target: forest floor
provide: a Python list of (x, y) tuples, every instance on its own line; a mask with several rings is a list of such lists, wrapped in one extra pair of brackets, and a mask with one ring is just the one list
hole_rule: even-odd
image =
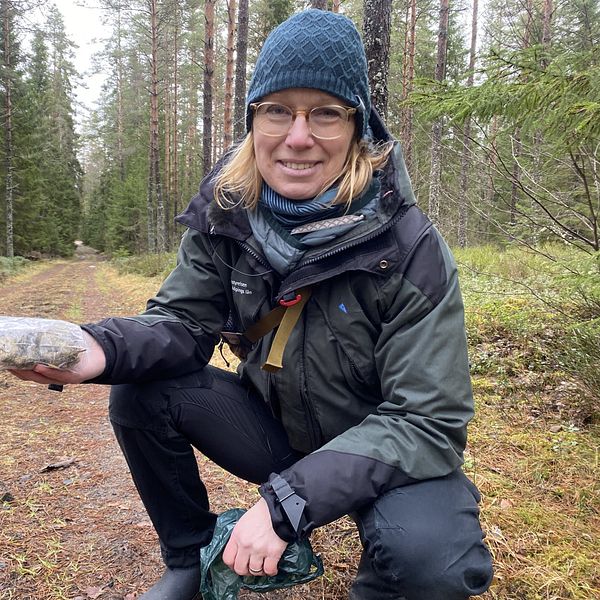
[[(163, 572), (155, 534), (137, 495), (107, 419), (108, 387), (95, 385), (67, 386), (61, 394), (0, 372), (0, 530), (0, 600), (93, 599), (132, 600), (150, 586)], [(482, 491), (482, 520), (496, 563), (496, 582), (483, 598), (511, 600), (600, 599), (600, 501), (598, 495), (600, 435), (597, 427), (577, 427), (564, 412), (565, 395), (578, 393), (577, 382), (557, 382), (536, 396), (535, 410), (524, 401), (536, 384), (520, 375), (511, 379), (511, 388), (489, 376), (474, 377), (479, 412), (472, 428), (465, 469)], [(76, 322), (88, 322), (110, 315), (136, 314), (156, 289), (160, 280), (120, 274), (109, 264), (88, 256), (70, 261), (41, 262), (0, 284), (0, 315), (58, 318)], [(345, 599), (361, 551), (357, 535), (348, 518), (316, 531), (311, 542), (324, 559), (326, 575), (311, 584), (262, 595), (266, 599)], [(199, 455), (200, 468), (216, 512), (250, 504), (258, 497), (254, 486), (244, 484)], [(251, 598), (259, 596), (245, 591), (239, 597)], [(217, 353), (214, 364), (225, 366)]]

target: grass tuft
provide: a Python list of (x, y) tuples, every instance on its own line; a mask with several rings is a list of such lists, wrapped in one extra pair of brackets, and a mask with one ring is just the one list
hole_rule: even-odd
[(22, 257), (18, 257), (10, 258), (0, 256), (0, 282), (1, 282), (9, 277), (14, 275), (25, 268), (29, 264), (28, 260)]
[(111, 262), (121, 274), (135, 273), (147, 277), (160, 277), (164, 279), (173, 269), (176, 264), (176, 255), (172, 253), (164, 253), (160, 254), (148, 254), (133, 256), (114, 257)]

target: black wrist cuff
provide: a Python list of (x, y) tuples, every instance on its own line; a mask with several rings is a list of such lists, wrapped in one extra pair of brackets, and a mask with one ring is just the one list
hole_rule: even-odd
[(270, 480), (270, 484), (290, 523), (294, 531), (299, 531), (305, 505), (306, 501), (295, 493), (287, 482), (281, 476), (277, 475)]
[(290, 485), (280, 475), (272, 474), (269, 479), (268, 483), (262, 485), (259, 490), (261, 495), (267, 503), (271, 516), (274, 529), (278, 536), (288, 542), (299, 540), (306, 532), (306, 519), (304, 513), (306, 501), (293, 491)]

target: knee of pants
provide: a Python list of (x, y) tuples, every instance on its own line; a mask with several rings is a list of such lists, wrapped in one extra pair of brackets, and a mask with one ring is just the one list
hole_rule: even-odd
[(122, 384), (112, 386), (109, 399), (109, 417), (113, 425), (119, 425), (130, 428), (157, 431), (164, 429), (167, 399), (168, 395), (159, 381), (151, 384)]
[(169, 399), (174, 389), (190, 387), (197, 388), (211, 387), (213, 379), (212, 370), (208, 367), (198, 371), (172, 379), (160, 380), (143, 383), (120, 384), (112, 386), (109, 401), (109, 416), (112, 423), (126, 427), (161, 432), (165, 432), (169, 420), (168, 413)]
[(451, 540), (441, 540), (424, 532), (416, 537), (408, 536), (403, 530), (386, 529), (379, 531), (379, 539), (375, 545), (372, 560), (373, 567), (378, 577), (397, 588), (401, 595), (408, 600), (464, 600), (471, 596), (481, 594), (488, 588), (492, 578), (491, 558), (487, 549), (483, 544), (478, 543), (471, 546), (466, 554), (458, 556), (460, 543), (455, 543)]
[(486, 590), (492, 580), (492, 566), (491, 557), (483, 541), (478, 518), (478, 491), (461, 472), (447, 477), (392, 490), (376, 501), (363, 524), (365, 528), (365, 548), (372, 561), (372, 567), (379, 577), (396, 586), (408, 600), (463, 600)]

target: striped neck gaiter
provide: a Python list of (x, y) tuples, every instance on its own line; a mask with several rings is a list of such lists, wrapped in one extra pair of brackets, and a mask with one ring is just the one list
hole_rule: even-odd
[(335, 187), (329, 189), (321, 195), (311, 199), (299, 201), (289, 199), (279, 194), (263, 182), (261, 193), (260, 204), (271, 212), (276, 219), (287, 229), (291, 229), (299, 225), (322, 219), (335, 217), (343, 214), (345, 207), (341, 205), (330, 205), (339, 189)]

